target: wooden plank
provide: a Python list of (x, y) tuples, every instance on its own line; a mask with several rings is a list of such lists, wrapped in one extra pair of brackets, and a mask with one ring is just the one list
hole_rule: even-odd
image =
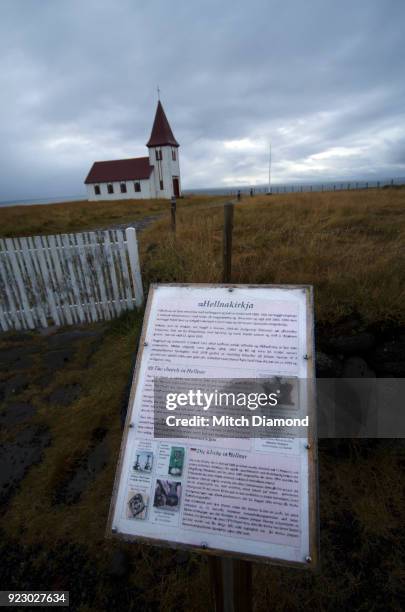
[(98, 320), (98, 315), (95, 304), (96, 304), (96, 295), (91, 280), (90, 271), (87, 257), (87, 253), (84, 242), (84, 237), (82, 233), (77, 234), (77, 239), (79, 254), (80, 259), (84, 276), (84, 280), (87, 296), (88, 304), (90, 312), (91, 320), (94, 322)]
[(50, 278), (50, 274), (47, 265), (44, 254), (44, 247), (40, 236), (34, 236), (33, 239), (35, 246), (37, 250), (36, 252), (38, 261), (41, 271), (42, 277), (44, 282), (45, 292), (50, 310), (50, 314), (53, 320), (56, 325), (60, 325), (60, 320), (54, 296)]
[(63, 255), (63, 251), (58, 246), (56, 236), (52, 235), (48, 237), (49, 247), (49, 253), (52, 260), (55, 273), (55, 281), (58, 288), (60, 307), (60, 315), (64, 323), (72, 324), (73, 320), (68, 293), (66, 290), (66, 279), (62, 271), (61, 262)]
[(97, 320), (103, 319), (105, 318), (100, 289), (95, 262), (95, 249), (88, 231), (84, 233), (82, 233), (83, 243), (85, 247), (87, 266), (91, 290), (93, 294)]
[(13, 327), (12, 321), (8, 314), (6, 299), (5, 282), (4, 284), (2, 271), (3, 263), (2, 261), (3, 257), (3, 253), (4, 252), (0, 251), (0, 294), (1, 298), (0, 303), (0, 323), (2, 331), (7, 331)]
[(140, 267), (136, 232), (134, 228), (127, 228), (126, 231), (127, 247), (131, 270), (132, 277), (135, 293), (135, 302), (137, 307), (141, 307), (143, 300), (143, 291)]
[(15, 321), (18, 321), (18, 328), (16, 324), (15, 329), (27, 329), (28, 327), (27, 323), (24, 317), (21, 296), (16, 281), (15, 273), (12, 266), (11, 260), (10, 247), (8, 247), (5, 240), (3, 241), (4, 249), (3, 248), (5, 257), (3, 261), (5, 273), (6, 285), (6, 290), (9, 297), (10, 305), (10, 313)]
[(111, 297), (113, 301), (113, 305), (116, 313), (119, 317), (122, 311), (120, 296), (118, 288), (117, 278), (112, 251), (113, 248), (109, 233), (109, 231), (103, 232), (105, 257), (108, 264), (106, 271), (108, 271), (111, 281)]
[(29, 312), (33, 321), (33, 326), (36, 326), (35, 312), (32, 307), (33, 300), (32, 291), (25, 264), (18, 238), (11, 238), (12, 249), (19, 273), (19, 277), (18, 280), (14, 274), (13, 279), (14, 283), (20, 281), (23, 288), (26, 299), (26, 304), (23, 305), (21, 291), (20, 294), (20, 310), (23, 309), (26, 320)]
[(1, 330), (5, 332), (8, 331), (9, 328), (8, 323), (6, 319), (6, 313), (7, 312), (3, 311), (3, 305), (4, 304), (0, 303), (0, 324)]
[(72, 233), (68, 235), (70, 244), (70, 252), (71, 260), (74, 272), (76, 285), (79, 292), (79, 298), (82, 310), (85, 318), (85, 322), (91, 322), (91, 318), (90, 309), (87, 300), (86, 292), (86, 288), (83, 277), (84, 275), (81, 266), (81, 262), (80, 257), (78, 251), (77, 239), (77, 235)]
[(34, 330), (35, 326), (29, 305), (28, 299), (22, 279), (22, 275), (17, 262), (13, 241), (6, 238), (5, 241), (6, 247), (8, 252), (13, 273), (12, 280), (15, 287), (18, 288), (19, 296), (19, 310), (22, 322), (24, 326)]
[(43, 306), (43, 298), (40, 285), (38, 281), (40, 274), (35, 265), (36, 259), (35, 246), (30, 237), (20, 239), (22, 249), (27, 269), (31, 282), (31, 286), (35, 301), (35, 304), (33, 309), (36, 314), (36, 319), (43, 327), (47, 327), (47, 322)]
[(84, 323), (86, 320), (85, 314), (82, 307), (81, 301), (80, 290), (77, 282), (76, 275), (72, 259), (72, 248), (68, 234), (62, 234), (60, 237), (60, 241), (64, 248), (64, 262), (66, 265), (68, 272), (68, 280), (74, 297), (73, 308), (80, 322)]
[(124, 232), (120, 230), (117, 230), (117, 242), (119, 246), (119, 252), (121, 263), (121, 267), (124, 289), (126, 297), (127, 307), (130, 309), (132, 309), (134, 305), (134, 296), (135, 292), (132, 291), (131, 281), (130, 276), (130, 272), (128, 267), (127, 258), (127, 253), (126, 246), (124, 240)]
[(63, 325), (65, 323), (64, 318), (64, 313), (62, 307), (61, 294), (52, 260), (50, 251), (49, 236), (40, 236), (41, 242), (43, 247), (42, 252), (46, 263), (49, 279), (50, 280), (49, 287), (52, 293), (57, 311), (59, 319), (59, 325)]
[(17, 303), (15, 302), (13, 294), (11, 290), (11, 280), (7, 265), (8, 261), (8, 256), (6, 251), (4, 242), (0, 239), (0, 274), (6, 297), (8, 301), (8, 305), (6, 305), (7, 310), (4, 314), (8, 320), (9, 329), (14, 328), (18, 330), (22, 328), (20, 320), (17, 313), (18, 309)]
[(60, 234), (55, 236), (56, 244), (57, 242), (59, 260), (63, 275), (64, 282), (66, 293), (69, 303), (69, 307), (72, 318), (75, 323), (81, 323), (81, 319), (76, 304), (76, 298), (73, 289), (72, 283), (70, 279), (70, 273), (68, 264), (69, 258), (69, 248), (65, 248), (64, 243), (62, 239), (62, 235)]
[(69, 239), (72, 247), (71, 252), (71, 259), (75, 274), (76, 281), (79, 292), (80, 300), (81, 305), (85, 316), (86, 322), (91, 322), (92, 318), (90, 305), (88, 299), (85, 278), (85, 274), (82, 268), (81, 261), (77, 239), (78, 234), (71, 233), (73, 234), (69, 234)]
[(120, 246), (118, 242), (117, 230), (110, 230), (112, 249), (111, 249), (117, 280), (118, 290), (120, 298), (121, 311), (126, 310), (126, 298), (125, 285), (123, 277), (122, 265), (120, 255)]
[(111, 316), (114, 316), (114, 311), (111, 309), (110, 311), (110, 305), (107, 298), (106, 287), (100, 260), (103, 254), (102, 246), (98, 243), (97, 238), (95, 232), (90, 232), (89, 235), (90, 241), (92, 245), (94, 266), (98, 282), (98, 286), (100, 291), (101, 300), (100, 304), (104, 313), (105, 319), (111, 319)]

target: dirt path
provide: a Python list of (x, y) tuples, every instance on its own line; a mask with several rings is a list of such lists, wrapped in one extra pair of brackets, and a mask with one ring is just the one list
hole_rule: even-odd
[(164, 215), (162, 213), (155, 215), (147, 216), (139, 220), (133, 221), (127, 221), (123, 223), (116, 224), (105, 226), (101, 226), (92, 231), (103, 230), (116, 229), (120, 229), (124, 230), (129, 227), (133, 227), (139, 232), (143, 230), (149, 226), (155, 221), (159, 219)]

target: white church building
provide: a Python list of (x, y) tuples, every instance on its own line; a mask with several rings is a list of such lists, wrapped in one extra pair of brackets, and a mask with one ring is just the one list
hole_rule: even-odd
[(179, 145), (174, 136), (161, 103), (159, 99), (151, 134), (147, 144), (149, 155), (144, 157), (107, 161), (98, 161), (93, 164), (85, 181), (89, 201), (104, 200), (164, 198), (178, 197), (181, 193), (180, 182), (179, 151)]

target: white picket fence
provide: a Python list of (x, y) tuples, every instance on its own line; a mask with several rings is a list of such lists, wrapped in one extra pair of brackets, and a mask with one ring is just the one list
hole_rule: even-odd
[(142, 305), (143, 294), (136, 233), (134, 227), (124, 230), (114, 230), (19, 238), (0, 239), (0, 329), (6, 331), (13, 329), (32, 329), (54, 325), (58, 326), (93, 322), (118, 316), (124, 311)]

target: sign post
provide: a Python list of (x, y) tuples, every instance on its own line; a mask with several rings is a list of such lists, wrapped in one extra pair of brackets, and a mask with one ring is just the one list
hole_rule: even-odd
[(251, 612), (253, 608), (252, 585), (252, 565), (250, 561), (228, 558), (210, 557), (208, 560), (209, 564), (211, 588), (215, 612)]

